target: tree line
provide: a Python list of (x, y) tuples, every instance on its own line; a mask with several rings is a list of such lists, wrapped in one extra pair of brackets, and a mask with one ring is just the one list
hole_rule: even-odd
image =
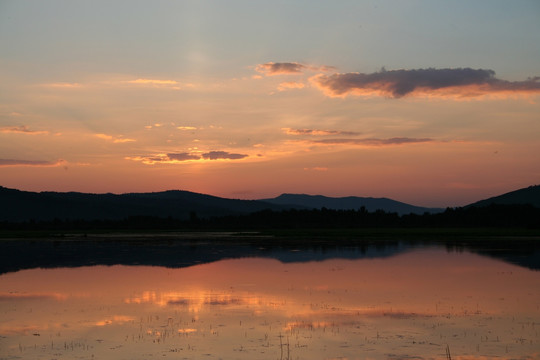
[(231, 215), (207, 218), (198, 216), (193, 210), (188, 219), (180, 219), (172, 217), (132, 216), (119, 220), (97, 219), (93, 220), (83, 219), (75, 220), (58, 218), (47, 221), (28, 220), (21, 222), (0, 222), (0, 230), (145, 230), (255, 230), (278, 229), (357, 228), (428, 228), (432, 227), (463, 228), (487, 227), (494, 228), (540, 228), (540, 209), (530, 205), (506, 205), (493, 204), (481, 207), (448, 208), (440, 213), (433, 213), (398, 215), (397, 213), (380, 210), (369, 212), (364, 208), (347, 210), (321, 209), (292, 209), (279, 211), (266, 210), (245, 214)]

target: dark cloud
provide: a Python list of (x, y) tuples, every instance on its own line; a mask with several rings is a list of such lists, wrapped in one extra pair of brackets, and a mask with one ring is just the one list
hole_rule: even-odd
[(434, 139), (426, 138), (417, 138), (397, 137), (392, 138), (382, 139), (376, 138), (354, 139), (330, 139), (312, 140), (311, 142), (313, 143), (331, 145), (347, 144), (358, 145), (385, 146), (386, 145), (397, 145), (415, 143), (419, 143), (430, 142)]
[(324, 136), (333, 135), (356, 136), (361, 134), (358, 132), (347, 131), (331, 130), (309, 129), (299, 129), (285, 128), (281, 129), (288, 135), (303, 135)]
[[(540, 77), (530, 78), (525, 81), (505, 81), (496, 78), (494, 70), (464, 68), (450, 69), (441, 69), (427, 68), (429, 69), (395, 70), (387, 71), (383, 69), (379, 72), (367, 74), (363, 73), (339, 73), (331, 75), (319, 75), (313, 78), (313, 83), (330, 96), (342, 96), (352, 93), (368, 93), (377, 92), (391, 97), (398, 98), (411, 94), (417, 91), (434, 91), (451, 88), (455, 90), (463, 89), (461, 95), (469, 96), (495, 92), (540, 92)], [(470, 87), (475, 87), (471, 93)]]
[(199, 160), (201, 157), (199, 155), (187, 153), (168, 153), (167, 156), (169, 160), (181, 161), (194, 160)]
[(294, 62), (283, 62), (279, 63), (269, 62), (267, 63), (258, 65), (255, 69), (259, 72), (264, 73), (267, 75), (290, 74), (297, 74), (303, 72), (301, 71), (307, 67), (302, 64)]
[(222, 151), (210, 151), (210, 152), (202, 154), (203, 158), (208, 160), (229, 159), (233, 160), (242, 159), (249, 156), (245, 154), (228, 153), (230, 152)]
[(274, 75), (293, 74), (299, 74), (306, 70), (315, 71), (321, 71), (326, 72), (335, 70), (334, 66), (321, 66), (307, 65), (295, 62), (267, 62), (269, 63), (260, 64), (256, 66), (256, 71), (264, 74), (268, 76)]
[(0, 166), (58, 166), (64, 163), (66, 161), (62, 160), (58, 160), (53, 162), (49, 161), (33, 160), (29, 160), (7, 159), (0, 159)]
[(125, 159), (129, 160), (138, 161), (150, 165), (160, 163), (164, 164), (180, 162), (194, 160), (213, 160), (226, 159), (233, 160), (242, 159), (249, 156), (245, 154), (230, 153), (225, 151), (211, 151), (203, 154), (185, 152), (181, 153), (172, 153), (143, 156), (126, 157)]

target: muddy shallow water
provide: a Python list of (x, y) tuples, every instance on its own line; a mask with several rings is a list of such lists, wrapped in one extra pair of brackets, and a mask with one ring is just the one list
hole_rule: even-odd
[(256, 257), (223, 260), (181, 268), (123, 265), (21, 270), (0, 275), (0, 359), (302, 359), (433, 359), (540, 358), (540, 272), (468, 252), (448, 252), (443, 247), (431, 247), (413, 249), (384, 257), (349, 259), (328, 258), (315, 261), (285, 262), (276, 259)]

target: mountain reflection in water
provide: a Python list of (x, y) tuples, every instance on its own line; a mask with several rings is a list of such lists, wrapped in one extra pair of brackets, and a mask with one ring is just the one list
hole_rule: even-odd
[(401, 252), (396, 256), (295, 262), (284, 262), (269, 258), (230, 259), (176, 269), (150, 266), (93, 266), (89, 267), (24, 270), (0, 275), (0, 358), (146, 359), (150, 358), (227, 359), (359, 359), (446, 358), (447, 345), (453, 359), (518, 358), (539, 358), (540, 273), (535, 271), (468, 252), (448, 252), (443, 248), (429, 247)]
[(267, 237), (254, 234), (220, 233), (216, 232), (155, 234), (133, 234), (103, 235), (26, 239), (0, 239), (0, 274), (8, 272), (34, 268), (76, 267), (94, 265), (139, 265), (162, 266), (174, 268), (183, 267), (233, 258), (260, 257), (277, 259), (283, 262), (301, 262), (339, 258), (356, 259), (388, 257), (417, 248), (442, 247), (451, 252), (468, 251), (500, 259), (504, 261), (533, 269), (540, 270), (540, 239), (520, 237), (510, 238), (499, 238), (484, 237), (468, 239), (463, 237), (436, 241), (432, 239), (424, 240), (412, 239), (404, 240), (379, 238), (331, 238), (317, 237), (311, 238)]

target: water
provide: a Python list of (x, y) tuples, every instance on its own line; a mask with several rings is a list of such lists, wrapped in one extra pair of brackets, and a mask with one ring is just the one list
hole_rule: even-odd
[[(273, 256), (221, 259), (207, 263), (176, 268), (157, 266), (107, 265), (18, 270), (0, 275), (0, 359), (150, 359), (154, 358), (201, 359), (448, 359), (448, 353), (455, 359), (540, 359), (540, 272), (467, 251), (451, 251), (439, 246), (424, 246), (390, 251), (382, 249), (383, 257), (364, 251), (362, 256), (352, 256), (356, 250), (341, 250), (314, 256), (305, 250), (287, 249)], [(301, 261), (294, 261), (295, 253), (300, 253)]]

